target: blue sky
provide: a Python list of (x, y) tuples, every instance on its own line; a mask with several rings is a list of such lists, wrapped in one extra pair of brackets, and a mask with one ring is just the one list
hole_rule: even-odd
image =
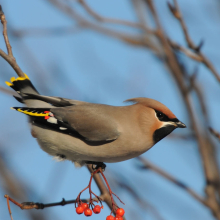
[[(54, 35), (39, 36), (29, 35), (19, 38), (9, 35), (15, 56), (23, 71), (27, 73), (38, 90), (43, 94), (114, 105), (123, 105), (124, 100), (135, 97), (147, 97), (155, 99), (167, 105), (182, 122), (189, 124), (181, 97), (166, 69), (154, 56), (150, 51), (142, 48), (133, 47), (122, 42), (89, 30), (76, 28), (75, 32), (71, 34), (58, 33)], [(71, 162), (56, 163), (51, 157), (41, 150), (36, 141), (30, 135), (26, 117), (18, 112), (11, 111), (9, 107), (21, 105), (11, 97), (0, 92), (0, 98), (2, 105), (0, 117), (2, 128), (0, 133), (1, 149), (11, 172), (33, 192), (28, 195), (30, 201), (45, 203), (59, 201), (63, 198), (68, 199), (74, 199), (77, 195), (87, 184), (89, 180), (89, 174), (86, 168), (76, 169)], [(163, 218), (167, 220), (197, 219), (204, 220), (210, 220), (214, 219), (209, 211), (185, 192), (151, 171), (144, 172), (137, 169), (138, 162), (134, 159), (120, 163), (109, 164), (105, 174), (111, 179), (111, 173), (117, 179), (123, 178), (127, 180), (141, 197), (157, 209)], [(166, 138), (143, 155), (145, 157), (191, 187), (198, 193), (203, 196), (204, 178), (197, 146), (193, 141), (170, 138)], [(198, 44), (202, 38), (205, 42), (203, 51), (211, 61), (220, 73), (220, 65), (218, 59), (220, 48), (219, 42), (220, 30), (220, 5), (218, 1), (201, 0), (183, 1), (178, 1), (193, 41)], [(16, 30), (30, 30), (38, 28), (51, 28), (77, 26), (74, 21), (70, 19), (46, 1), (10, 0), (0, 0), (8, 21), (8, 28)], [(219, 131), (219, 117), (216, 119), (220, 109), (219, 98), (219, 85), (209, 71), (201, 65), (191, 61), (183, 55), (180, 56), (191, 73), (195, 67), (199, 68), (198, 81), (203, 89), (208, 107), (211, 125)], [(129, 1), (89, 0), (89, 5), (99, 13), (105, 16), (134, 21), (136, 20), (132, 6)], [(35, 210), (23, 211), (12, 205), (12, 211), (14, 219), (29, 219), (29, 212), (43, 212), (50, 219), (83, 219), (86, 217), (77, 215), (73, 205), (52, 208), (41, 211)], [(169, 36), (180, 44), (185, 45), (184, 39), (180, 28), (177, 22), (170, 14), (165, 1), (156, 0), (156, 6), (165, 29)], [(157, 219), (147, 208), (141, 209), (127, 192), (117, 188), (112, 188), (126, 204), (125, 209), (127, 219), (134, 219), (134, 212), (138, 210), (139, 219)], [(4, 81), (16, 75), (10, 67), (4, 60), (0, 58), (0, 85), (5, 86)], [(0, 191), (0, 219), (9, 219), (6, 203), (2, 195), (6, 193), (2, 187)], [(92, 216), (91, 219), (104, 219), (110, 212), (106, 206), (100, 215)], [(175, 131), (175, 134), (189, 134), (190, 129), (180, 129)], [(130, 29), (117, 27), (118, 30), (136, 33)], [(4, 39), (0, 39), (0, 48), (5, 50)], [(93, 187), (98, 194), (95, 183)], [(115, 181), (110, 181), (113, 186)], [(88, 194), (84, 193), (86, 199)], [(79, 9), (84, 15), (83, 10)]]

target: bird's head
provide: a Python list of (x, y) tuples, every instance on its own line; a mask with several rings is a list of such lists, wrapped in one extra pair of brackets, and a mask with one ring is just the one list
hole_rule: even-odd
[(174, 129), (179, 128), (185, 128), (186, 126), (185, 124), (178, 120), (176, 116), (171, 112), (171, 110), (161, 103), (155, 100), (148, 98), (133, 98), (135, 99), (130, 99), (125, 101), (131, 102), (142, 105), (142, 106), (146, 107), (146, 112), (145, 110), (141, 120), (145, 120), (144, 124), (145, 128), (147, 125), (149, 128), (149, 134), (152, 135), (153, 140), (154, 144), (156, 143), (165, 137), (173, 131)]

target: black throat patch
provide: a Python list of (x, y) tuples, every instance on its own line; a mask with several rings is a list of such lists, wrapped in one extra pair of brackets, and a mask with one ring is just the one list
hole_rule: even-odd
[(177, 126), (171, 125), (167, 125), (167, 126), (160, 128), (155, 131), (153, 135), (153, 139), (155, 144), (162, 139), (172, 132), (176, 127)]

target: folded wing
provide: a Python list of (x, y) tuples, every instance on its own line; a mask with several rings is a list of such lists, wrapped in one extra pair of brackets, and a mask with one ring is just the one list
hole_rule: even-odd
[(85, 104), (83, 105), (77, 105), (73, 106), (56, 108), (52, 108), (51, 111), (57, 119), (69, 128), (76, 131), (88, 141), (109, 141), (114, 140), (118, 138), (120, 134), (117, 127), (117, 123), (110, 112), (114, 110), (112, 106), (108, 106), (95, 104)]

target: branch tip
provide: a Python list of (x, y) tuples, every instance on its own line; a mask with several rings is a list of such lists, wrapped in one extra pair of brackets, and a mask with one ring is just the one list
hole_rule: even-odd
[(2, 9), (2, 6), (0, 4), (0, 16), (4, 15), (4, 13)]
[(174, 6), (169, 2), (167, 2), (167, 4), (172, 14), (178, 19), (182, 18), (181, 17), (180, 13), (176, 7)]
[(202, 47), (203, 47), (204, 43), (204, 42), (203, 38), (198, 45), (199, 46), (195, 47), (195, 50), (198, 54), (200, 52)]

